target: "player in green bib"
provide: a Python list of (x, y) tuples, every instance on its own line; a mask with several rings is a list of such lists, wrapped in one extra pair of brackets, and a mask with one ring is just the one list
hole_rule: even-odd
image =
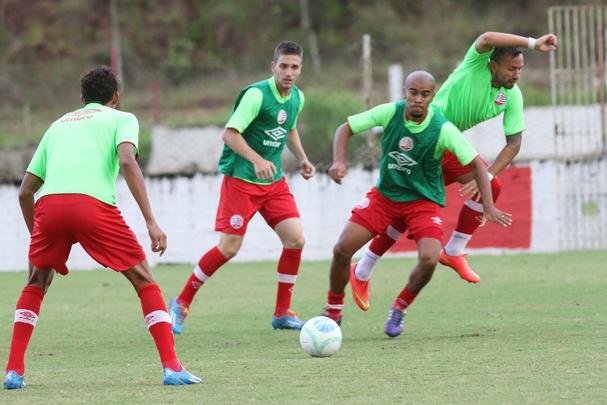
[(438, 261), (441, 249), (442, 223), (440, 208), (446, 204), (441, 160), (446, 151), (451, 152), (462, 165), (469, 166), (479, 185), (487, 220), (507, 226), (511, 223), (510, 215), (496, 209), (493, 202), (486, 168), (473, 147), (453, 124), (448, 121), (436, 106), (429, 107), (435, 92), (434, 78), (428, 72), (418, 71), (407, 76), (405, 87), (405, 99), (395, 103), (383, 104), (365, 112), (352, 116), (336, 130), (334, 144), (334, 161), (328, 173), (335, 182), (340, 183), (346, 174), (345, 151), (347, 142), (352, 135), (380, 125), (383, 129), (380, 174), (377, 184), (352, 211), (352, 215), (333, 250), (328, 298), (324, 314), (340, 324), (344, 301), (344, 290), (349, 278), (349, 271), (352, 255), (395, 220), (402, 220), (417, 245), (419, 261), (411, 273), (408, 284), (393, 304), (384, 332), (392, 337), (399, 335), (402, 331), (405, 310), (430, 280)]
[(241, 246), (249, 221), (258, 212), (278, 235), (284, 247), (278, 263), (277, 276), (278, 285), (275, 309), (271, 324), (274, 329), (301, 329), (302, 323), (290, 307), (292, 292), (298, 273), (304, 241), (303, 232), (297, 206), (283, 175), (281, 165), (281, 155), (286, 144), (300, 161), (302, 177), (307, 180), (315, 174), (315, 168), (306, 157), (296, 126), (298, 116), (304, 105), (304, 94), (294, 85), (301, 71), (303, 52), (300, 46), (293, 42), (282, 42), (276, 47), (272, 64), (273, 76), (245, 87), (237, 98), (223, 135), (225, 146), (219, 162), (219, 172), (224, 174), (215, 228), (220, 234), (219, 243), (204, 254), (180, 294), (169, 303), (174, 334), (179, 334), (193, 298), (198, 290), (220, 267), (237, 254)]
[[(502, 189), (498, 176), (512, 161), (518, 153), (525, 128), (523, 113), (523, 96), (517, 84), (524, 61), (519, 47), (526, 47), (544, 52), (555, 51), (557, 44), (556, 36), (548, 34), (536, 39), (503, 33), (487, 32), (482, 35), (472, 44), (462, 62), (449, 76), (437, 93), (433, 103), (459, 130), (464, 131), (482, 122), (502, 114), (506, 144), (488, 169), (491, 181), (493, 200), (497, 199)], [(462, 165), (451, 153), (447, 152), (442, 162), (446, 185), (455, 181), (463, 185), (460, 192), (471, 195), (461, 209), (457, 226), (441, 253), (440, 262), (452, 268), (465, 280), (472, 283), (480, 282), (480, 278), (470, 267), (463, 253), (468, 242), (483, 220), (483, 210), (482, 201), (478, 199), (478, 186), (469, 168)], [(376, 263), (404, 232), (403, 221), (390, 224), (386, 230), (376, 237), (365, 251), (361, 259), (352, 269), (355, 274), (352, 286), (359, 289), (355, 294), (355, 300), (361, 309), (368, 310), (368, 283)]]
[[(109, 67), (101, 66), (84, 73), (81, 78), (81, 100), (84, 106), (61, 117), (52, 124), (44, 135), (25, 173), (19, 195), (22, 213), (31, 236), (29, 255), (30, 266), (28, 281), (17, 303), (10, 351), (4, 382), (4, 389), (19, 389), (25, 387), (24, 375), (25, 369), (24, 356), (38, 318), (42, 302), (56, 271), (64, 275), (68, 274), (66, 263), (73, 244), (79, 243), (88, 254), (100, 264), (123, 274), (132, 284), (139, 297), (146, 325), (155, 342), (162, 363), (165, 385), (199, 384), (203, 381), (182, 367), (175, 353), (169, 317), (161, 291), (155, 280), (143, 251), (134, 234), (125, 222), (116, 206), (115, 183), (120, 170), (145, 220), (151, 241), (151, 250), (163, 254), (166, 248), (166, 236), (156, 222), (150, 206), (142, 173), (136, 160), (139, 128), (137, 119), (133, 114), (117, 110), (120, 97), (117, 80)], [(115, 379), (123, 379), (122, 370), (117, 366)]]

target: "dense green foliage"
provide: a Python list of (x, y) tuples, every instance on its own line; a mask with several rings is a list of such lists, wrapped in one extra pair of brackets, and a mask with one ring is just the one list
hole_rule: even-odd
[[(373, 76), (372, 104), (387, 100), (387, 66), (393, 63), (402, 63), (406, 71), (419, 68), (431, 70), (441, 82), (460, 59), (476, 36), (488, 29), (537, 36), (547, 31), (547, 7), (554, 4), (578, 2), (550, 0), (477, 1), (473, 0), (435, 0), (428, 2), (413, 0), (308, 0), (311, 28), (318, 40), (321, 70), (314, 69), (308, 31), (302, 28), (302, 2), (293, 0), (253, 0), (247, 1), (191, 0), (160, 1), (148, 0), (116, 0), (123, 68), (123, 108), (136, 113), (142, 126), (143, 158), (151, 126), (157, 122), (178, 126), (223, 124), (239, 88), (268, 74), (273, 48), (281, 39), (293, 39), (304, 45), (305, 53), (301, 87), (308, 94), (333, 94), (341, 100), (337, 105), (308, 97), (308, 107), (330, 118), (327, 122), (309, 121), (315, 114), (306, 113), (300, 123), (312, 133), (304, 135), (313, 139), (330, 138), (337, 124), (362, 107), (361, 36), (367, 33), (372, 36)], [(50, 1), (20, 0), (0, 0), (0, 90), (4, 99), (0, 106), (0, 145), (35, 143), (47, 127), (59, 114), (78, 106), (78, 75), (95, 64), (111, 62), (112, 19), (109, 0), (58, 0)], [(521, 88), (528, 89), (527, 105), (549, 103), (548, 57), (528, 52)], [(325, 154), (316, 161), (323, 164), (329, 155)]]
[[(300, 349), (297, 332), (272, 330), (270, 324), (274, 301), (276, 279), (274, 262), (227, 264), (201, 289), (184, 326), (184, 334), (176, 338), (177, 352), (186, 366), (206, 379), (201, 386), (163, 388), (157, 354), (143, 322), (139, 301), (126, 279), (110, 271), (73, 272), (67, 278), (57, 277), (45, 299), (27, 358), (27, 388), (18, 392), (0, 391), (0, 403), (14, 404), (167, 403), (353, 404), (388, 403), (510, 404), (603, 403), (607, 395), (607, 352), (605, 348), (605, 328), (607, 324), (605, 253), (597, 251), (543, 255), (523, 255), (499, 257), (471, 257), (470, 262), (483, 278), (480, 284), (472, 286), (460, 280), (452, 270), (439, 266), (432, 281), (408, 311), (404, 335), (390, 340), (382, 332), (390, 303), (402, 287), (413, 264), (413, 259), (384, 259), (379, 265), (373, 279), (370, 310), (363, 314), (347, 296), (342, 330), (344, 338), (340, 351), (331, 358), (311, 359)], [(328, 262), (304, 262), (294, 291), (294, 308), (305, 318), (317, 315), (325, 304), (328, 281)], [(0, 359), (7, 359), (15, 303), (26, 277), (24, 273), (0, 273)], [(178, 292), (192, 270), (189, 266), (161, 266), (154, 271), (167, 299)]]

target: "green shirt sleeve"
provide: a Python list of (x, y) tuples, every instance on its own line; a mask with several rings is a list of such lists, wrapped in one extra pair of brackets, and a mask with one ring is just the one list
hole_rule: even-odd
[(305, 97), (303, 93), (300, 89), (298, 89), (300, 101), (299, 107), (296, 119), (294, 121), (293, 126), (289, 129), (293, 130), (292, 129), (296, 128), (297, 122), (299, 115), (303, 109), (305, 102)]
[(454, 154), (460, 163), (465, 166), (469, 164), (478, 154), (473, 145), (465, 138), (461, 132), (455, 125), (450, 122), (446, 122), (442, 127), (436, 147), (434, 155), (435, 160), (441, 159), (443, 154), (447, 150)]
[(479, 53), (476, 47), (476, 40), (471, 46), (465, 56), (461, 64), (456, 68), (454, 72), (461, 70), (486, 69), (491, 55), (493, 51), (493, 47), (490, 51), (483, 53)]
[(246, 91), (236, 109), (231, 116), (224, 128), (232, 128), (242, 134), (251, 123), (255, 119), (259, 113), (263, 102), (263, 94), (260, 89), (253, 87)]
[(509, 92), (508, 101), (505, 111), (504, 109), (503, 124), (504, 132), (506, 136), (516, 134), (525, 130), (524, 113), (523, 114), (524, 104), (522, 93), (518, 86), (516, 86)]
[(126, 142), (131, 143), (135, 146), (135, 154), (139, 153), (138, 152), (138, 142), (139, 126), (137, 118), (133, 114), (129, 113), (125, 113), (123, 118), (120, 122), (118, 127), (116, 131), (115, 144), (117, 148), (119, 144)]
[(384, 103), (386, 104), (381, 104), (371, 109), (358, 114), (354, 115), (348, 117), (348, 123), (351, 129), (354, 134), (362, 132), (377, 126), (386, 127), (396, 112), (396, 103)]
[(46, 177), (47, 150), (47, 146), (48, 130), (47, 130), (36, 150), (26, 170), (28, 172), (38, 177), (44, 181)]

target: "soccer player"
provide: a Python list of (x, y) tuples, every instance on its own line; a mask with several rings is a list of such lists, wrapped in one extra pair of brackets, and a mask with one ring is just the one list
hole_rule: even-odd
[[(53, 279), (54, 270), (63, 275), (69, 274), (66, 264), (73, 243), (80, 243), (90, 256), (103, 265), (123, 274), (132, 284), (140, 298), (145, 322), (159, 352), (166, 385), (198, 384), (203, 381), (182, 367), (175, 353), (169, 318), (160, 289), (156, 283), (143, 251), (134, 234), (125, 222), (116, 206), (115, 182), (120, 169), (145, 219), (151, 242), (152, 251), (163, 254), (167, 246), (166, 236), (156, 222), (149, 203), (142, 173), (136, 160), (138, 140), (138, 121), (133, 114), (116, 110), (120, 97), (116, 78), (109, 67), (101, 66), (85, 72), (81, 78), (81, 97), (84, 107), (63, 116), (53, 123), (43, 137), (25, 173), (19, 195), (22, 212), (31, 237), (29, 252), (30, 269), (28, 281), (16, 305), (13, 334), (4, 382), (4, 389), (24, 388), (24, 356), (39, 314), (42, 301)], [(39, 190), (39, 198), (34, 205), (34, 194)]]
[(463, 165), (469, 167), (480, 188), (486, 220), (507, 226), (511, 224), (511, 216), (496, 209), (491, 198), (491, 190), (485, 165), (472, 146), (455, 126), (447, 120), (436, 105), (429, 107), (435, 93), (435, 81), (429, 73), (417, 70), (408, 76), (405, 83), (405, 99), (395, 103), (382, 104), (372, 109), (350, 117), (336, 131), (333, 148), (333, 163), (329, 170), (329, 176), (339, 184), (347, 172), (345, 157), (346, 144), (352, 135), (377, 126), (383, 127), (382, 152), (378, 183), (353, 210), (351, 216), (334, 248), (330, 276), (330, 288), (324, 314), (340, 324), (344, 302), (344, 290), (349, 278), (349, 271), (352, 255), (366, 243), (397, 219), (402, 220), (410, 238), (416, 240), (419, 260), (411, 274), (407, 285), (394, 302), (384, 332), (393, 338), (402, 332), (405, 310), (430, 280), (439, 258), (441, 248), (442, 226), (440, 207), (446, 205), (441, 160), (444, 153), (449, 152)]
[[(498, 176), (512, 161), (519, 152), (525, 127), (523, 113), (523, 99), (521, 91), (516, 84), (520, 77), (524, 61), (520, 46), (547, 52), (557, 50), (557, 37), (551, 33), (536, 39), (505, 33), (485, 32), (473, 43), (461, 64), (453, 71), (437, 93), (433, 102), (459, 130), (463, 131), (503, 113), (503, 125), (506, 143), (489, 169), (493, 199), (497, 199), (502, 188)], [(466, 246), (475, 231), (483, 222), (483, 201), (478, 199), (478, 187), (470, 168), (462, 164), (447, 150), (443, 159), (443, 169), (446, 185), (456, 181), (463, 185), (460, 191), (464, 195), (469, 194), (470, 198), (465, 201), (460, 213), (457, 225), (448, 242), (441, 252), (440, 263), (454, 269), (462, 279), (472, 283), (480, 282), (480, 278), (470, 267), (463, 253)], [(379, 259), (396, 241), (404, 232), (404, 224), (398, 220), (376, 237), (365, 251), (359, 263), (352, 265), (352, 284), (354, 300), (361, 309), (366, 311), (369, 306), (368, 294), (370, 280), (373, 268)]]
[(286, 142), (300, 162), (302, 177), (307, 180), (315, 174), (315, 168), (309, 161), (302, 146), (296, 126), (298, 116), (304, 105), (304, 94), (294, 85), (301, 72), (303, 52), (300, 46), (293, 42), (281, 42), (275, 49), (271, 67), (273, 74), (270, 78), (252, 84), (243, 89), (237, 98), (223, 135), (225, 146), (219, 162), (219, 172), (224, 174), (215, 227), (220, 234), (219, 243), (204, 254), (193, 271), (180, 294), (169, 303), (173, 333), (179, 334), (193, 298), (201, 286), (224, 264), (236, 255), (240, 248), (249, 222), (255, 213), (259, 212), (281, 240), (283, 248), (278, 264), (277, 274), (278, 284), (275, 310), (271, 324), (274, 329), (301, 329), (302, 323), (291, 309), (291, 296), (298, 273), (304, 241), (303, 231), (297, 207), (281, 169), (281, 155)]

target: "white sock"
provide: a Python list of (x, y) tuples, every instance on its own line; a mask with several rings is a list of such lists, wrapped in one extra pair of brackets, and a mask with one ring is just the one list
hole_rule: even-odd
[(355, 272), (357, 278), (362, 281), (366, 281), (370, 279), (377, 261), (382, 257), (377, 255), (372, 252), (367, 248), (361, 259), (358, 263)]
[(455, 231), (453, 231), (452, 235), (449, 241), (444, 248), (447, 255), (452, 256), (458, 256), (463, 254), (465, 248), (470, 239), (471, 239), (472, 235), (462, 233)]

